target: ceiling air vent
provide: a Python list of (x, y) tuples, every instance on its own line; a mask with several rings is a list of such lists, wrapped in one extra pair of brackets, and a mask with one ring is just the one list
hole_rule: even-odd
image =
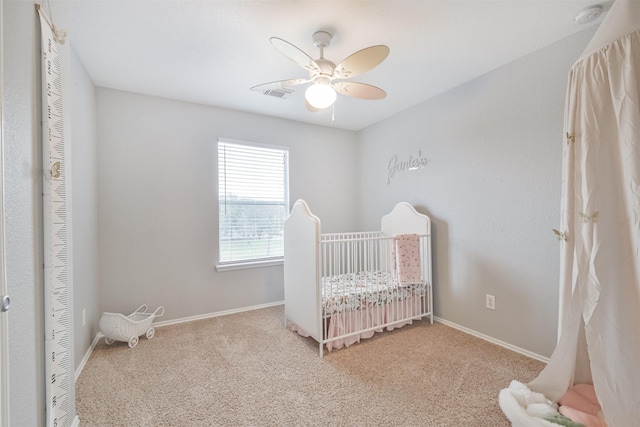
[(262, 94), (279, 98), (284, 99), (286, 99), (287, 96), (293, 92), (293, 90), (289, 90), (280, 88), (282, 89), (270, 89), (262, 91), (261, 92)]

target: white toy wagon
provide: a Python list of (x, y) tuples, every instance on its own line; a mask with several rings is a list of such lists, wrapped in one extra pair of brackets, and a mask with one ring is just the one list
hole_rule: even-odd
[(152, 313), (146, 312), (148, 306), (143, 303), (138, 309), (128, 316), (118, 313), (103, 312), (99, 322), (99, 328), (105, 336), (105, 344), (110, 345), (117, 341), (128, 342), (129, 347), (132, 348), (136, 346), (139, 340), (139, 336), (145, 334), (148, 339), (152, 339), (155, 334), (155, 330), (151, 325), (155, 317), (161, 317), (164, 313), (164, 307), (160, 306)]

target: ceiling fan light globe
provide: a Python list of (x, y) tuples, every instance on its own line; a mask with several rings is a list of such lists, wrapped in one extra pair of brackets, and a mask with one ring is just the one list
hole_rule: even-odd
[(323, 84), (314, 84), (309, 86), (305, 92), (305, 98), (309, 104), (315, 108), (319, 109), (323, 109), (331, 106), (335, 101), (337, 97), (337, 93), (331, 86)]

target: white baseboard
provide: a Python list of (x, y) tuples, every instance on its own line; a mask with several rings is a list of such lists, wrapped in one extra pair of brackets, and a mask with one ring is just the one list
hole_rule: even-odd
[(93, 350), (97, 344), (102, 335), (99, 331), (90, 345), (90, 346), (87, 350), (83, 358), (75, 371), (74, 382), (77, 382), (78, 379), (88, 360), (91, 355)]
[(183, 323), (206, 319), (228, 315), (260, 309), (276, 306), (285, 304), (283, 301), (276, 302), (270, 303), (235, 309), (201, 315), (192, 316), (188, 317), (153, 323), (154, 328), (168, 326)]
[(438, 322), (471, 335), (482, 339), (489, 342), (510, 350), (545, 363), (549, 363), (549, 358), (539, 355), (528, 350), (524, 349), (486, 335), (444, 319), (434, 316), (434, 321)]
[(76, 415), (74, 418), (74, 419), (71, 426), (74, 427), (79, 427), (80, 425), (80, 421), (78, 416)]
[[(260, 309), (276, 306), (284, 304), (284, 300), (276, 302), (241, 308), (206, 314), (193, 316), (188, 317), (153, 323), (153, 328), (161, 327), (211, 318), (238, 313)], [(105, 335), (98, 331), (93, 341), (75, 372), (75, 376), (74, 381), (77, 381), (80, 375), (99, 340)]]

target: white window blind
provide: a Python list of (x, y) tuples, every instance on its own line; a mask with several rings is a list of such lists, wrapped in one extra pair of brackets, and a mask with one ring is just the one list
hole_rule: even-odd
[(284, 253), (283, 237), (284, 221), (288, 213), (288, 148), (270, 146), (226, 140), (218, 140), (219, 199), (219, 234), (220, 264), (269, 260), (282, 258)]

